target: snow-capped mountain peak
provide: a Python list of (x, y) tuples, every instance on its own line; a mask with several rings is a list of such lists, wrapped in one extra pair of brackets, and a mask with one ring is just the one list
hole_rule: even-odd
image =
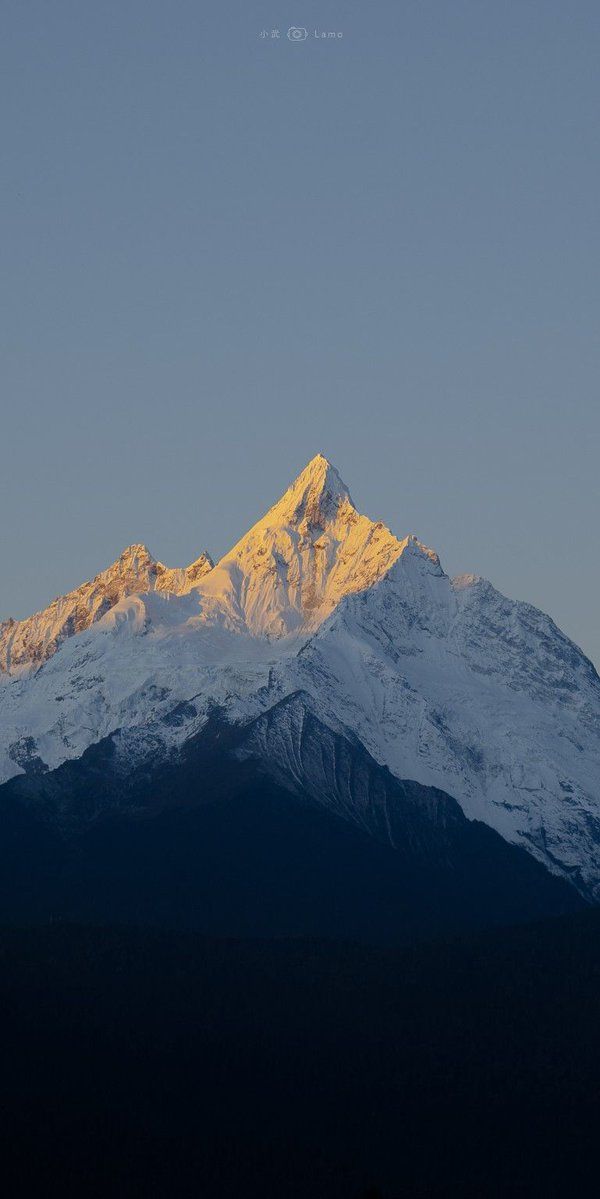
[(279, 500), (269, 511), (260, 523), (267, 525), (280, 526), (286, 524), (305, 531), (322, 529), (337, 518), (341, 509), (355, 510), (349, 490), (336, 469), (320, 452), (312, 459)]
[(437, 555), (412, 536), (400, 540), (381, 522), (374, 522), (356, 510), (348, 488), (334, 466), (323, 454), (316, 454), (277, 502), (215, 565), (206, 551), (186, 568), (168, 568), (142, 543), (129, 544), (109, 568), (28, 619), (0, 625), (0, 671), (10, 675), (36, 667), (53, 655), (66, 639), (90, 627), (128, 597), (156, 592), (180, 596), (197, 590), (200, 621), (254, 637), (281, 638), (316, 629), (346, 596), (368, 589), (380, 580), (403, 554), (422, 561), (424, 566), (441, 570)]
[(156, 564), (156, 560), (144, 543), (133, 543), (124, 549), (117, 560), (109, 570), (114, 570), (120, 567), (128, 568), (134, 571), (138, 571), (142, 569), (146, 566)]
[(185, 594), (214, 566), (206, 551), (187, 568), (168, 568), (158, 561), (143, 543), (133, 543), (125, 548), (116, 560), (92, 579), (64, 595), (56, 598), (48, 607), (21, 621), (9, 620), (0, 625), (0, 673), (15, 674), (38, 666), (52, 656), (68, 638), (81, 632), (100, 620), (125, 597), (157, 591)]
[[(53, 769), (119, 729), (126, 749), (124, 768), (147, 753), (173, 752), (200, 728), (215, 705), (237, 724), (257, 717), (290, 694), (303, 694), (321, 722), (342, 728), (395, 776), (445, 791), (457, 800), (468, 817), (482, 820), (589, 894), (600, 895), (600, 679), (585, 655), (541, 611), (503, 596), (475, 574), (448, 579), (437, 556), (413, 535), (399, 539), (382, 523), (359, 514), (338, 471), (318, 454), (282, 496), (215, 566), (205, 554), (185, 569), (169, 570), (141, 544), (130, 545), (108, 569), (25, 622), (6, 622), (0, 629), (0, 658), (6, 671), (0, 694), (0, 779), (22, 771)], [(296, 756), (294, 725), (286, 752)]]
[(213, 571), (201, 581), (200, 591), (207, 611), (218, 612), (232, 627), (255, 636), (281, 637), (317, 627), (345, 596), (369, 588), (388, 571), (407, 546), (407, 540), (400, 541), (382, 524), (357, 513), (348, 489), (333, 465), (321, 453), (313, 458), (280, 499), (219, 562)]

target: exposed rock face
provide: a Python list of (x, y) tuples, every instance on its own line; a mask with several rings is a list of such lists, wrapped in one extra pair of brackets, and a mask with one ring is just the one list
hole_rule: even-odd
[(206, 552), (186, 569), (169, 569), (155, 559), (143, 544), (134, 544), (127, 547), (113, 564), (90, 581), (65, 595), (54, 600), (47, 608), (27, 619), (21, 621), (9, 620), (0, 625), (0, 671), (13, 674), (24, 668), (39, 665), (53, 655), (66, 639), (81, 632), (100, 619), (123, 598), (136, 593), (144, 593), (155, 590), (182, 594), (189, 590), (202, 576), (212, 569), (213, 563)]
[[(451, 794), (469, 818), (483, 821), (589, 895), (600, 897), (600, 680), (590, 660), (539, 610), (503, 597), (487, 582), (469, 574), (452, 580), (444, 573), (437, 555), (411, 536), (399, 540), (384, 525), (359, 514), (337, 471), (319, 454), (277, 503), (213, 568), (205, 555), (184, 571), (169, 571), (141, 546), (131, 546), (110, 569), (30, 620), (2, 625), (4, 684), (0, 689), (0, 780), (25, 772), (52, 770), (118, 730), (124, 772), (145, 759), (174, 753), (201, 729), (216, 704), (230, 721), (246, 724), (275, 709), (287, 696), (305, 695), (307, 709), (325, 726), (358, 739), (375, 761), (400, 778)], [(289, 779), (307, 751), (310, 721), (296, 707), (270, 727), (268, 754)], [(342, 815), (342, 775), (332, 791), (317, 769), (318, 749), (311, 740), (312, 777), (321, 777), (320, 793)]]
[[(282, 497), (220, 561), (202, 585), (202, 596), (236, 628), (257, 636), (284, 637), (289, 634), (316, 628), (345, 596), (371, 587), (388, 571), (412, 539), (399, 540), (380, 522), (374, 522), (357, 512), (346, 486), (333, 466), (321, 455), (316, 456)], [(436, 562), (437, 556), (421, 547)]]

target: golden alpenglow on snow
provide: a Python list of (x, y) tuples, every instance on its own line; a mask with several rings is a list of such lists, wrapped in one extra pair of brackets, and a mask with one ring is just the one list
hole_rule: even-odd
[(345, 595), (369, 587), (385, 574), (410, 540), (400, 541), (383, 525), (357, 513), (348, 490), (336, 470), (321, 453), (311, 461), (284, 495), (215, 566), (206, 550), (186, 568), (168, 568), (152, 556), (146, 546), (137, 543), (126, 548), (116, 562), (87, 583), (52, 602), (47, 608), (23, 621), (5, 621), (0, 627), (0, 670), (13, 673), (48, 659), (68, 637), (87, 629), (127, 597), (155, 592), (181, 596), (196, 590), (201, 601), (200, 618), (215, 618), (255, 636), (283, 636), (303, 628), (316, 627)]
[[(488, 582), (470, 573), (449, 579), (435, 554), (412, 536), (398, 539), (386, 526), (359, 514), (337, 470), (319, 453), (274, 505), (214, 567), (205, 553), (186, 569), (167, 569), (140, 544), (130, 545), (113, 566), (29, 620), (3, 624), (0, 699), (0, 781), (22, 773), (51, 771), (108, 737), (126, 775), (131, 763), (176, 754), (205, 728), (214, 712), (237, 729), (268, 716), (270, 763), (300, 783), (304, 727), (312, 720), (358, 740), (375, 761), (397, 778), (446, 791), (469, 818), (483, 821), (589, 895), (600, 895), (600, 680), (590, 660), (540, 610), (504, 597)], [(359, 817), (366, 827), (373, 817), (368, 806)]]
[(380, 522), (376, 523), (357, 512), (348, 489), (335, 468), (322, 454), (317, 454), (281, 498), (220, 561), (202, 583), (203, 594), (225, 609), (233, 620), (255, 635), (281, 636), (305, 628), (316, 627), (346, 595), (369, 587), (382, 577), (403, 551), (408, 541), (400, 541)]

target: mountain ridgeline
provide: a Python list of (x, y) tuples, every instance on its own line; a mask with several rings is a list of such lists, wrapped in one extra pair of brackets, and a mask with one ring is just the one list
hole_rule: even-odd
[[(318, 454), (273, 507), (215, 565), (206, 552), (184, 570), (167, 568), (138, 543), (127, 548), (113, 566), (29, 619), (0, 626), (0, 820), (3, 829), (1, 907), (5, 919), (126, 920), (192, 928), (215, 935), (332, 935), (387, 942), (575, 910), (600, 897), (600, 682), (593, 666), (543, 612), (507, 599), (476, 575), (446, 576), (437, 555), (412, 535), (398, 538), (382, 523), (360, 515), (336, 469)], [(27, 881), (35, 863), (36, 886)]]
[[(296, 694), (244, 727), (225, 724), (221, 713), (213, 712), (200, 733), (186, 741), (175, 760), (144, 761), (123, 772), (123, 738), (117, 733), (56, 770), (21, 776), (4, 785), (0, 821), (0, 920), (39, 923), (55, 920), (100, 923), (133, 923), (194, 930), (210, 936), (319, 937), (396, 944), (488, 926), (574, 912), (586, 905), (574, 889), (480, 822), (467, 820), (455, 800), (440, 791), (397, 779), (372, 759), (358, 741), (326, 727), (306, 707), (306, 697)], [(297, 748), (293, 763), (282, 760), (292, 738)]]

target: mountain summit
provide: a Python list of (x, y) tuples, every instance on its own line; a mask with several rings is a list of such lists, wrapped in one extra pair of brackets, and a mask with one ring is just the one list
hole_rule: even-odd
[(263, 519), (265, 523), (277, 525), (288, 524), (306, 530), (324, 528), (327, 523), (335, 519), (342, 507), (354, 510), (354, 506), (348, 489), (336, 469), (320, 452), (309, 463), (280, 499)]
[(203, 580), (201, 591), (233, 626), (254, 636), (279, 637), (316, 627), (346, 595), (372, 586), (390, 567), (405, 547), (380, 521), (376, 523), (356, 511), (347, 488), (337, 471), (320, 453), (306, 467), (278, 501), (218, 563), (214, 571)]
[(215, 565), (206, 550), (186, 568), (169, 568), (153, 557), (146, 546), (138, 542), (127, 547), (113, 564), (90, 581), (52, 602), (47, 608), (22, 621), (8, 621), (0, 626), (0, 673), (14, 675), (35, 668), (52, 656), (65, 640), (96, 623), (127, 597), (155, 592), (183, 596), (198, 588), (200, 618), (252, 636), (279, 638), (317, 627), (345, 596), (372, 586), (384, 575), (405, 550), (416, 551), (437, 562), (437, 556), (411, 536), (400, 541), (382, 524), (359, 514), (337, 469), (320, 453), (311, 460), (284, 494)]
[(319, 453), (283, 495), (214, 566), (206, 554), (185, 569), (168, 569), (139, 544), (132, 545), (104, 572), (28, 620), (1, 626), (0, 781), (21, 774), (52, 772), (108, 738), (122, 778), (141, 763), (176, 757), (209, 726), (216, 710), (232, 729), (255, 728), (248, 740), (265, 770), (378, 837), (393, 836), (387, 808), (354, 779), (340, 777), (335, 752), (325, 761), (308, 729), (316, 727), (357, 746), (396, 778), (439, 790), (456, 799), (468, 819), (482, 821), (588, 896), (600, 896), (600, 680), (588, 658), (541, 611), (503, 596), (475, 574), (449, 579), (435, 554), (412, 535), (399, 539), (384, 524), (359, 514), (338, 471)]

